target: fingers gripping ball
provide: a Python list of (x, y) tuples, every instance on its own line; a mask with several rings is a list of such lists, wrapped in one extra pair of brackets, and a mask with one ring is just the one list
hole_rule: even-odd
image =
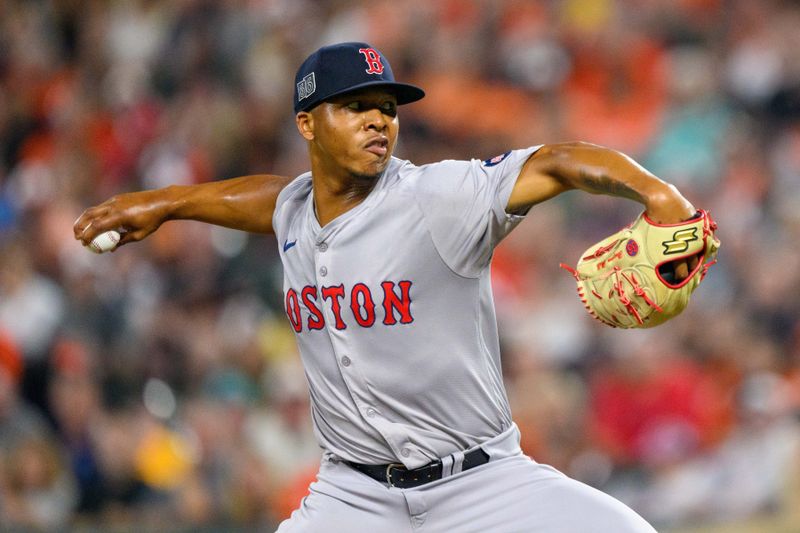
[(96, 236), (86, 248), (93, 252), (98, 254), (114, 250), (120, 241), (121, 236), (119, 232), (113, 230), (107, 231)]
[[(560, 265), (571, 272), (577, 281), (578, 293), (590, 315), (613, 327), (628, 328), (649, 328), (660, 324), (680, 314), (688, 304), (691, 295), (705, 276), (710, 266), (715, 263), (720, 242), (715, 236), (716, 224), (707, 212), (701, 210), (693, 219), (677, 224), (662, 225), (653, 222), (643, 213), (629, 226), (589, 248), (582, 256), (575, 269), (564, 264)], [(677, 281), (672, 277), (673, 263), (698, 256), (697, 265), (684, 280)]]

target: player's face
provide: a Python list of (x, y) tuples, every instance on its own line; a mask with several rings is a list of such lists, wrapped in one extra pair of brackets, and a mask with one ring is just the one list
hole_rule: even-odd
[(306, 127), (310, 128), (311, 136), (305, 134), (301, 124), (301, 133), (312, 142), (311, 154), (317, 167), (326, 171), (358, 177), (378, 177), (383, 171), (389, 162), (395, 146), (399, 129), (396, 97), (389, 92), (374, 89), (350, 93), (330, 100), (319, 105), (310, 112)]

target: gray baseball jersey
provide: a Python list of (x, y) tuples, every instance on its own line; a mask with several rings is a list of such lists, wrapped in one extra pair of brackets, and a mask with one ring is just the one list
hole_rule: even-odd
[(321, 228), (315, 215), (310, 172), (295, 178), (278, 196), (273, 221), (284, 269), (285, 308), (290, 323), (295, 331), (310, 390), (312, 420), (321, 446), (339, 458), (360, 463), (378, 464), (401, 462), (408, 468), (417, 468), (457, 450), (466, 450), (511, 428), (511, 416), (502, 378), (499, 347), (489, 268), (493, 249), (523, 218), (504, 211), (523, 163), (538, 147), (508, 152), (489, 161), (447, 161), (420, 166), (394, 157), (370, 194), (357, 206)]

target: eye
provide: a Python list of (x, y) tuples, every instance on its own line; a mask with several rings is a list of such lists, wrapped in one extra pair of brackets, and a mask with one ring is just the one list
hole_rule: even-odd
[(385, 114), (392, 116), (395, 116), (397, 112), (397, 106), (394, 102), (388, 101), (381, 105), (381, 111)]
[(347, 104), (346, 107), (351, 110), (356, 111), (360, 111), (361, 109), (361, 103), (358, 101), (352, 101)]

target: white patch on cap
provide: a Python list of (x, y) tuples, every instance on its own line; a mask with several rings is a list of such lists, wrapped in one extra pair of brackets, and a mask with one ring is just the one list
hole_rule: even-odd
[(314, 93), (316, 89), (315, 75), (313, 71), (311, 73), (305, 76), (301, 81), (297, 83), (298, 100), (302, 100), (308, 97)]

